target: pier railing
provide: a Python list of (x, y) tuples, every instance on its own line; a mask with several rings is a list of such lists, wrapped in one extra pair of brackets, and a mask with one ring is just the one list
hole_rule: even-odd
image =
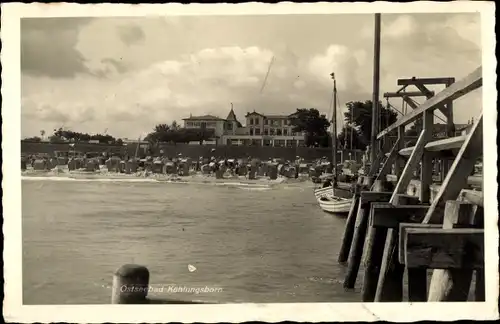
[[(379, 141), (397, 131), (398, 137), (389, 153), (380, 152), (366, 177), (358, 181), (351, 209), (347, 221), (338, 261), (349, 263), (344, 288), (354, 288), (364, 254), (364, 279), (362, 293), (362, 302), (403, 301), (403, 280), (406, 267), (409, 301), (467, 301), (472, 279), (475, 273), (475, 300), (484, 302), (484, 235), (482, 191), (468, 190), (475, 164), (482, 156), (482, 112), (466, 135), (455, 136), (453, 117), (453, 101), (482, 86), (482, 66), (458, 82), (453, 78), (399, 79), (398, 84), (404, 87), (386, 97), (401, 97), (413, 110), (376, 135)], [(415, 145), (404, 148), (405, 127), (418, 119), (423, 119), (423, 125)], [(440, 110), (446, 118), (446, 132), (449, 138), (433, 140), (434, 110)], [(433, 171), (435, 163), (441, 165), (439, 185), (434, 184)], [(427, 88), (428, 84), (444, 84), (446, 89), (436, 94)], [(428, 98), (421, 106), (415, 103), (408, 94)], [(420, 92), (406, 92), (400, 91), (413, 84)], [(418, 176), (418, 190), (410, 191), (416, 176)], [(428, 285), (427, 269), (433, 269), (433, 275)]]

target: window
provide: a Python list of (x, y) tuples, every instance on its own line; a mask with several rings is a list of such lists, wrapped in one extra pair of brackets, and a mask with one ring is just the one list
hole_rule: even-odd
[(251, 145), (254, 146), (261, 146), (261, 140), (258, 140), (254, 139), (253, 141), (252, 139)]
[(255, 125), (259, 125), (260, 123), (260, 122), (259, 118), (255, 118)]
[(227, 123), (226, 128), (228, 130), (232, 130), (233, 129), (233, 125), (231, 121), (230, 123)]
[(269, 120), (268, 119), (264, 119), (264, 125), (269, 125)]
[(250, 134), (252, 137), (254, 133), (254, 129), (252, 128), (250, 128)]
[(279, 147), (284, 147), (285, 145), (285, 140), (275, 140), (274, 142), (274, 146)]
[(268, 128), (264, 128), (264, 135), (269, 135), (269, 131)]
[(288, 135), (288, 130), (289, 129), (285, 128), (283, 130), (283, 135), (286, 136)]
[(252, 125), (253, 125), (253, 118), (250, 118), (249, 120), (249, 124)]
[(275, 135), (275, 130), (276, 129), (272, 128), (270, 130), (270, 135)]
[(282, 130), (281, 129), (277, 129), (276, 134), (278, 135), (276, 136), (281, 136), (282, 134)]
[(260, 130), (261, 132), (260, 128), (256, 128), (255, 131), (255, 135), (260, 135)]

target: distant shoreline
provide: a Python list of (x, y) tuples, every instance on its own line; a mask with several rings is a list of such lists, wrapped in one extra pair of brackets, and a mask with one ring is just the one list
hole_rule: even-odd
[(140, 172), (133, 174), (112, 173), (103, 171), (99, 172), (69, 171), (61, 170), (63, 171), (40, 171), (28, 170), (21, 173), (22, 180), (44, 181), (73, 181), (108, 181), (113, 182), (117, 181), (132, 182), (143, 182), (189, 184), (207, 184), (227, 186), (269, 187), (276, 185), (287, 183), (294, 183), (311, 181), (305, 177), (294, 179), (283, 177), (279, 177), (275, 180), (271, 180), (267, 177), (263, 177), (251, 180), (243, 176), (238, 176), (228, 177), (221, 179), (216, 179), (214, 175), (195, 174), (187, 176), (181, 176), (162, 174), (157, 174)]

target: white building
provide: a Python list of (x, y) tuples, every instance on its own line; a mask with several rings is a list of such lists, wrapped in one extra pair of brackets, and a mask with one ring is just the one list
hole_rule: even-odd
[(294, 133), (291, 125), (290, 120), (293, 115), (265, 115), (254, 111), (246, 114), (246, 126), (235, 130), (234, 132), (230, 134), (226, 132), (223, 137), (223, 142), (227, 145), (241, 145), (264, 146), (276, 146), (285, 147), (304, 146), (304, 135), (301, 133)]
[(205, 141), (206, 144), (230, 145), (275, 146), (285, 147), (304, 146), (304, 135), (301, 133), (294, 133), (290, 121), (293, 115), (266, 115), (255, 112), (246, 113), (246, 125), (244, 128), (238, 120), (232, 108), (225, 119), (213, 115), (193, 116), (183, 119), (185, 128), (200, 128), (213, 129), (215, 138), (210, 141)]
[[(226, 119), (223, 119), (213, 115), (193, 116), (192, 115), (188, 118), (183, 119), (185, 128), (190, 128), (209, 129), (214, 131), (214, 138), (210, 140), (204, 141), (207, 144), (214, 144), (223, 145), (225, 144), (223, 136), (227, 134), (236, 134), (237, 129), (242, 128), (241, 123), (237, 119), (232, 108), (231, 109)], [(198, 142), (195, 143), (199, 144)]]

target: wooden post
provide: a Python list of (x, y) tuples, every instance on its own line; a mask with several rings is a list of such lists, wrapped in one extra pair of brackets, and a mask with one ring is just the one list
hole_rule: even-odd
[[(432, 162), (432, 155), (424, 150), (422, 156), (422, 164), (420, 176), (421, 183), (420, 194), (420, 201), (423, 203), (428, 203), (430, 199), (430, 187), (432, 183), (432, 171), (433, 167)], [(423, 115), (423, 126), (425, 131), (424, 134), (426, 137), (424, 142), (428, 142), (432, 140), (433, 122), (433, 112), (430, 110), (426, 110)]]
[[(446, 109), (443, 112), (446, 117), (447, 121), (447, 126), (446, 130), (448, 138), (449, 137), (453, 137), (455, 132), (455, 128), (453, 114), (453, 100), (449, 100), (445, 105)], [(446, 83), (446, 87), (448, 87), (452, 85), (455, 81), (455, 79), (454, 78), (450, 78), (450, 80)]]
[[(398, 127), (398, 154), (400, 150), (404, 148), (404, 140), (405, 126), (402, 126)], [(399, 179), (403, 170), (404, 165), (402, 165), (402, 158), (398, 155), (395, 161), (395, 174), (397, 177), (397, 179)]]
[(339, 254), (338, 259), (338, 263), (343, 263), (347, 262), (350, 251), (351, 246), (354, 232), (355, 229), (356, 217), (359, 205), (359, 199), (360, 201), (359, 193), (355, 193), (353, 197), (350, 210), (347, 218), (343, 236)]
[(484, 302), (485, 300), (485, 278), (484, 269), (476, 269), (475, 272), (475, 292), (474, 297), (475, 301), (480, 302)]
[(393, 163), (397, 160), (399, 153), (399, 140), (398, 138), (390, 151), (389, 155), (383, 165), (378, 175), (377, 176), (376, 180), (385, 180), (388, 173), (390, 173)]
[[(387, 232), (387, 228), (376, 228), (370, 225), (366, 244), (366, 251), (364, 263), (365, 272), (362, 290), (362, 302), (372, 302), (374, 301), (380, 269)], [(389, 188), (391, 184), (384, 180), (376, 180), (372, 189), (376, 192), (380, 192), (385, 191)], [(373, 209), (371, 207), (372, 205), (366, 208), (369, 209), (370, 215), (371, 218)]]
[[(398, 302), (402, 301), (403, 295), (403, 287), (404, 265), (401, 264), (398, 259), (398, 247), (399, 243), (398, 236), (398, 229), (389, 228), (387, 232), (387, 236), (383, 253), (382, 261), (374, 302)], [(418, 198), (394, 192), (390, 203), (396, 206), (417, 204)]]
[(436, 223), (438, 224), (443, 222), (443, 211), (446, 201), (451, 200), (455, 200), (459, 197), (460, 192), (467, 184), (468, 177), (472, 172), (477, 159), (481, 156), (483, 151), (482, 142), (482, 113), (478, 120), (474, 125), (470, 133), (467, 137), (453, 163), (447, 175), (433, 201), (423, 222), (426, 223)]
[(126, 264), (119, 268), (115, 273), (113, 277), (112, 292), (112, 297), (111, 304), (140, 304), (147, 303), (146, 297), (148, 292), (149, 282), (149, 272), (147, 268), (143, 266), (132, 264)]
[[(467, 301), (468, 297), (473, 273), (473, 269), (462, 269), (458, 270), (454, 269), (434, 269), (432, 277), (429, 292), (428, 301)], [(481, 214), (478, 207), (471, 204), (458, 201), (450, 201), (446, 201), (445, 209), (445, 213), (443, 221), (443, 229), (451, 229), (455, 227), (460, 227), (466, 225), (473, 225), (481, 221)]]
[(368, 224), (368, 217), (370, 210), (370, 202), (381, 202), (388, 201), (391, 194), (390, 192), (377, 192), (363, 191), (360, 195), (360, 200), (352, 243), (349, 255), (349, 260), (348, 267), (344, 283), (344, 288), (349, 289), (354, 288), (361, 261)]

